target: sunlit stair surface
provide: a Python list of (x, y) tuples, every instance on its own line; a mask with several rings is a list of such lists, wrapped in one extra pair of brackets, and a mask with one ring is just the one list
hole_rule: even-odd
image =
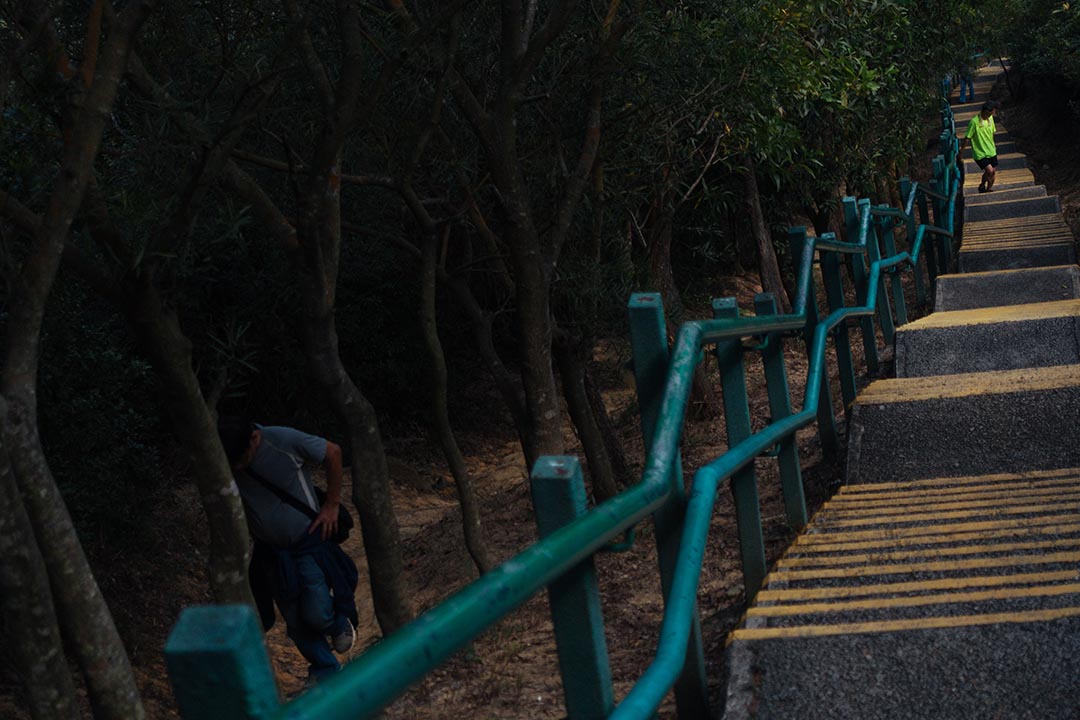
[(1044, 185), (1032, 185), (1006, 190), (996, 189), (992, 192), (971, 194), (965, 198), (965, 204), (968, 209), (986, 204), (1047, 197), (1047, 192)]
[[(1006, 152), (1001, 148), (997, 148), (999, 163), (996, 169), (1002, 171), (1014, 169), (1022, 169), (1028, 167), (1026, 155), (1016, 152)], [(981, 176), (983, 170), (979, 168), (974, 159), (966, 159), (964, 168), (966, 174), (977, 174)]]
[(899, 378), (1061, 365), (1080, 364), (1080, 300), (1057, 301), (934, 313), (898, 329), (896, 337), (896, 374)]
[[(1035, 179), (1031, 170), (1025, 168), (1004, 169), (997, 173), (993, 190), (989, 193), (982, 194), (992, 196), (996, 192), (1035, 185)], [(963, 194), (966, 196), (979, 194), (978, 189), (982, 175), (981, 171), (974, 173), (967, 173), (964, 179)]]
[(750, 670), (732, 679), (729, 692), (729, 717), (893, 719), (1071, 719), (1080, 718), (1080, 470), (1071, 468), (843, 487), (815, 516), (806, 530), (773, 569), (742, 624), (729, 638), (729, 665)]
[(1057, 266), (948, 275), (939, 276), (936, 281), (934, 311), (941, 312), (1057, 301), (1073, 299), (1080, 299), (1080, 268), (1075, 265)]
[(960, 272), (971, 272), (1043, 266), (1075, 264), (1074, 239), (1070, 228), (1065, 222), (1060, 212), (1046, 214), (966, 223), (963, 232), (963, 242), (960, 249), (958, 262)]
[(848, 484), (891, 482), (927, 477), (1043, 469), (1080, 466), (1080, 365), (1060, 366), (951, 375), (880, 380), (871, 384), (856, 398), (848, 441), (847, 478)]
[(991, 200), (980, 203), (967, 204), (965, 211), (965, 222), (969, 223), (1059, 214), (1061, 210), (1058, 196), (1048, 196), (1010, 200), (1002, 200), (995, 197), (993, 191), (975, 196), (986, 199), (989, 195)]

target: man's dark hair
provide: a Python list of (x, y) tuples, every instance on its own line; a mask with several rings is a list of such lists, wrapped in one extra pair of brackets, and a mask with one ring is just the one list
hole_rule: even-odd
[(998, 109), (1000, 106), (1000, 102), (992, 100), (987, 100), (982, 107), (982, 111), (989, 111)]
[(218, 422), (218, 433), (228, 461), (232, 464), (241, 458), (250, 445), (252, 432), (254, 427), (249, 419), (237, 416), (222, 416)]

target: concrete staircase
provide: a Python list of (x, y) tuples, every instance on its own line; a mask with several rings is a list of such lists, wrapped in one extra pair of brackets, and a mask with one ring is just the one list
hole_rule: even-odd
[[(937, 278), (934, 313), (898, 329), (895, 345), (896, 378), (874, 382), (857, 396), (849, 429), (847, 485), (817, 513), (806, 530), (773, 569), (740, 627), (728, 639), (729, 686), (726, 718), (821, 718), (1080, 719), (1080, 270), (1075, 263), (1075, 241), (1061, 215), (1058, 200), (1039, 186), (1013, 142), (998, 143), (1001, 165), (993, 192), (977, 193), (981, 170), (968, 161), (959, 273)], [(986, 98), (996, 73), (987, 69), (976, 84), (976, 97)], [(983, 100), (955, 108), (960, 131)]]
[(745, 626), (732, 634), (728, 660), (757, 669), (755, 718), (841, 719), (1076, 718), (1080, 703), (1080, 574), (1080, 468), (1049, 471), (940, 478), (908, 482), (847, 486), (816, 515), (809, 531), (790, 548), (747, 613)]

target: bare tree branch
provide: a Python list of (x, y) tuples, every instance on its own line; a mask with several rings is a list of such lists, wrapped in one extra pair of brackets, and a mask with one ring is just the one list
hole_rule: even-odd
[(528, 40), (526, 52), (507, 79), (515, 90), (519, 90), (528, 79), (550, 45), (564, 30), (577, 6), (579, 0), (559, 0), (549, 12), (543, 24), (534, 36)]
[(521, 0), (501, 0), (501, 61), (503, 77), (508, 80), (515, 77), (519, 58), (525, 54), (528, 44), (528, 37), (524, 35), (525, 15)]
[(32, 235), (36, 233), (40, 222), (40, 217), (7, 192), (0, 190), (0, 216), (5, 217), (22, 230)]
[(270, 233), (273, 238), (288, 250), (296, 250), (299, 246), (297, 232), (292, 222), (281, 213), (277, 206), (258, 183), (249, 175), (241, 170), (235, 163), (230, 161), (225, 165), (222, 177), (224, 184), (238, 196), (248, 203), (254, 216)]
[[(231, 156), (236, 159), (269, 169), (283, 172), (308, 173), (306, 166), (292, 164), (240, 150), (233, 150)], [(374, 174), (341, 174), (340, 179), (342, 184), (383, 187), (397, 191), (400, 184), (390, 176)]]
[(301, 25), (299, 45), (304, 63), (315, 87), (316, 93), (323, 107), (324, 113), (329, 113), (333, 107), (334, 99), (334, 93), (333, 88), (325, 69), (314, 48), (307, 26), (306, 19), (301, 12), (296, 0), (284, 0), (284, 6), (286, 14), (290, 21)]
[(604, 83), (612, 56), (628, 26), (624, 25), (612, 27), (621, 0), (611, 0), (604, 23), (599, 33), (599, 46), (589, 92), (586, 115), (586, 130), (576, 166), (569, 178), (562, 198), (557, 208), (555, 225), (551, 233), (548, 251), (550, 264), (556, 263), (567, 238), (574, 214), (587, 188), (599, 153), (602, 123), (602, 105), (604, 94)]
[(528, 40), (531, 37), (535, 23), (538, 5), (538, 0), (527, 0), (525, 11), (525, 17), (519, 53), (522, 54), (526, 53)]

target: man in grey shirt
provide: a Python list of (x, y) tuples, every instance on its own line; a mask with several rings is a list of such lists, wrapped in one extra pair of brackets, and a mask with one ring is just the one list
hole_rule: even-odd
[[(274, 599), (286, 623), (288, 635), (309, 663), (309, 677), (314, 682), (336, 671), (340, 665), (330, 648), (345, 654), (354, 644), (357, 618), (354, 598), (357, 576), (355, 565), (339, 546), (329, 540), (337, 529), (342, 483), (342, 449), (335, 443), (288, 427), (255, 425), (240, 418), (225, 417), (219, 423), (219, 433), (240, 492), (255, 545), (252, 562), (269, 565)], [(311, 468), (321, 464), (327, 476), (327, 493), (320, 507), (311, 477)]]

